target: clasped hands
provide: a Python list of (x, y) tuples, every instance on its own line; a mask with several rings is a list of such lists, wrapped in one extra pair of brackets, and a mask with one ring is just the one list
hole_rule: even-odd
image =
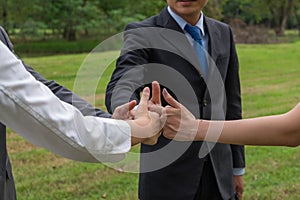
[(178, 102), (164, 89), (162, 93), (164, 99), (169, 105), (165, 107), (161, 107), (161, 94), (159, 82), (154, 81), (152, 84), (152, 98), (150, 99), (150, 89), (147, 87), (143, 90), (138, 108), (135, 111), (136, 101), (129, 102), (116, 108), (113, 114), (112, 118), (126, 120), (131, 127), (131, 141), (132, 145), (143, 143), (149, 145), (153, 145), (157, 143), (158, 138), (162, 133), (167, 138), (182, 141), (194, 141), (198, 128), (198, 122), (195, 118), (194, 115)]

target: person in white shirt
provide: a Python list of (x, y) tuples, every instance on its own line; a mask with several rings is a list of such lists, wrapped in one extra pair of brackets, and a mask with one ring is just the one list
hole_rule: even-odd
[[(142, 94), (142, 99), (135, 113), (134, 120), (126, 120), (128, 121), (87, 116), (83, 116), (80, 111), (71, 105), (61, 101), (44, 85), (35, 79), (31, 74), (26, 71), (21, 62), (1, 41), (0, 44), (0, 114), (0, 121), (15, 131), (34, 144), (41, 146), (53, 152), (73, 160), (88, 162), (110, 162), (122, 159), (130, 149), (131, 145), (143, 142), (150, 144), (155, 144), (161, 128), (160, 126), (159, 115), (148, 111), (148, 102), (150, 94), (149, 88), (145, 88)], [(131, 110), (135, 105), (134, 101), (119, 107), (114, 115), (132, 115)], [(157, 83), (153, 83), (154, 88), (160, 87)], [(155, 98), (159, 99), (158, 94)]]

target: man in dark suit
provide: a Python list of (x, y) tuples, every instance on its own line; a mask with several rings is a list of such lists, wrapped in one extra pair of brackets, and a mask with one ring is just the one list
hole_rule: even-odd
[[(99, 109), (96, 109), (88, 103), (62, 86), (53, 81), (49, 81), (36, 72), (29, 66), (23, 63), (24, 67), (39, 81), (46, 85), (54, 94), (62, 100), (73, 105), (79, 109), (84, 115), (90, 115), (102, 117), (107, 118), (112, 116)], [(6, 145), (6, 127), (0, 123), (0, 200), (15, 200), (16, 196), (15, 187), (13, 178), (11, 165), (9, 159), (7, 152)], [(13, 46), (8, 37), (4, 29), (0, 25), (0, 40), (13, 52)]]
[[(229, 26), (203, 15), (202, 10), (208, 0), (167, 0), (168, 6), (159, 15), (151, 17), (139, 23), (132, 23), (127, 26), (124, 35), (124, 45), (107, 88), (106, 97), (106, 107), (111, 112), (118, 106), (131, 99), (138, 99), (142, 88), (153, 80), (158, 80), (174, 96), (198, 118), (215, 120), (220, 119), (233, 120), (241, 118), (241, 104), (239, 72), (238, 60), (231, 30)], [(243, 176), (245, 164), (244, 151), (244, 146), (220, 144), (213, 144), (198, 142), (187, 143), (171, 141), (161, 136), (155, 146), (141, 145), (141, 153), (139, 187), (139, 199), (144, 200), (195, 200), (234, 199), (236, 192), (241, 199), (243, 190)], [(207, 73), (203, 68), (204, 64), (200, 64), (193, 48), (195, 40), (186, 30), (186, 24), (199, 27), (203, 48), (208, 52), (211, 58), (207, 60)], [(219, 74), (219, 81), (215, 79), (213, 74)], [(214, 70), (212, 66), (216, 66)]]

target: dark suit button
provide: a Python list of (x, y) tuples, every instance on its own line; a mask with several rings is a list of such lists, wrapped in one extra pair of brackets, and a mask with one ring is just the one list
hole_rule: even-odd
[(208, 101), (207, 100), (203, 100), (203, 105), (202, 103), (203, 107), (206, 107), (208, 105)]

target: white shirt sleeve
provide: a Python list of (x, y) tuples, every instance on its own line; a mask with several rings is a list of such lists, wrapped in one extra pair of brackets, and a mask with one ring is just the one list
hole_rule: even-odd
[(120, 160), (124, 158), (125, 153), (129, 151), (131, 146), (130, 127), (126, 121), (101, 118), (89, 116), (84, 116), (76, 108), (71, 105), (61, 101), (44, 85), (33, 78), (26, 70), (21, 63), (8, 49), (1, 41), (0, 44), (0, 121), (34, 144), (41, 146), (53, 152), (74, 160), (90, 162), (111, 162)]

